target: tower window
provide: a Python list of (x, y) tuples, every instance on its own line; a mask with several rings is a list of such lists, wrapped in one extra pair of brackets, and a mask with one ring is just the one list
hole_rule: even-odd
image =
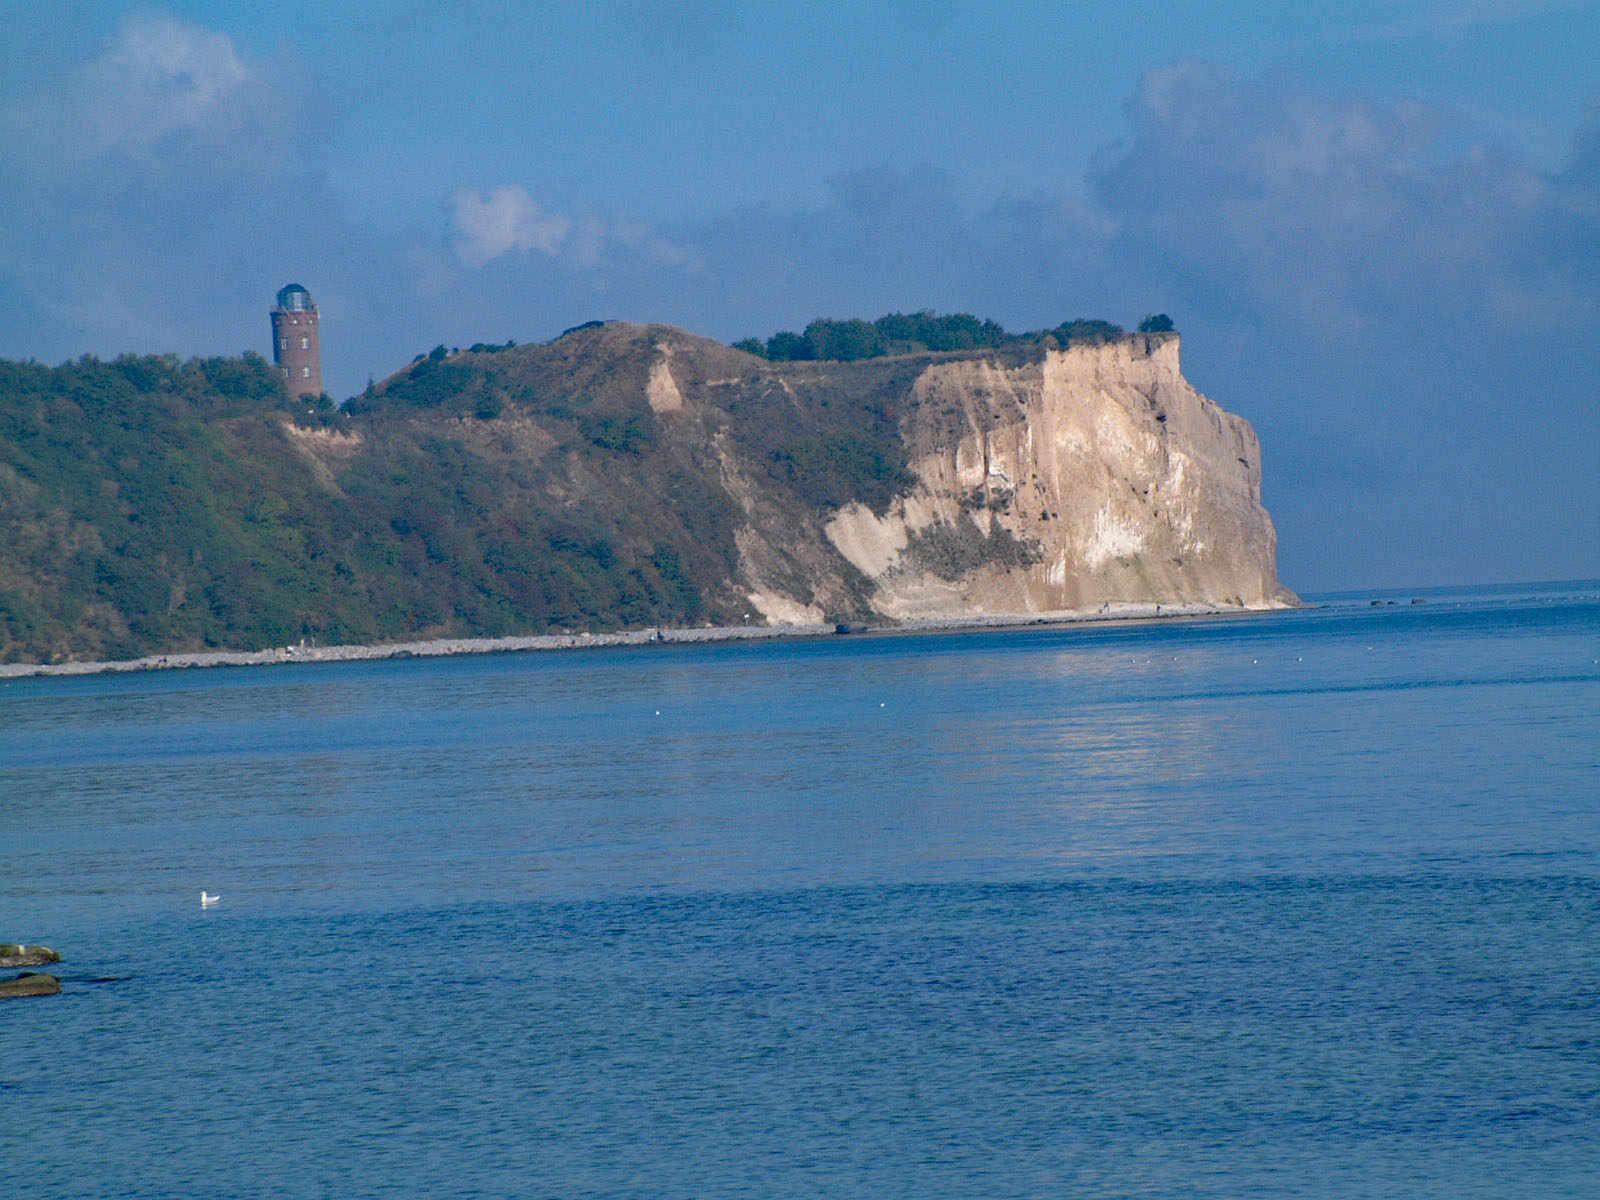
[(287, 336), (281, 336), (279, 339), (279, 348), (286, 351), (289, 347), (289, 340)]
[(300, 347), (303, 351), (309, 349), (309, 338), (306, 336), (302, 336), (300, 340)]
[(310, 366), (302, 366), (302, 377), (308, 379), (311, 377), (311, 370)]

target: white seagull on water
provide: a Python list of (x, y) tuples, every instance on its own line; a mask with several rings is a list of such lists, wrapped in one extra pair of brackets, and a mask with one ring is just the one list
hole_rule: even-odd
[(220, 894), (213, 895), (202, 889), (200, 898), (201, 908), (208, 908), (212, 907), (218, 903), (220, 899)]

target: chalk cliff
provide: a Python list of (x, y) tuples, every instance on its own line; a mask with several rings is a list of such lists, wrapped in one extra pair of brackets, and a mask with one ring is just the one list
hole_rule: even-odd
[[(752, 602), (771, 620), (821, 619), (824, 613), (864, 607), (883, 617), (901, 619), (1082, 610), (1120, 601), (1275, 608), (1295, 601), (1277, 580), (1275, 531), (1261, 500), (1261, 452), (1251, 426), (1198, 393), (1181, 375), (1177, 333), (1129, 335), (1008, 363), (996, 355), (931, 356), (917, 363), (902, 394), (890, 398), (913, 479), (884, 506), (853, 500), (806, 523), (772, 508), (729, 461), (723, 464), (744, 512), (739, 563)], [(757, 369), (803, 405), (859, 364), (771, 364)], [(685, 355), (670, 333), (660, 340), (652, 387)]]

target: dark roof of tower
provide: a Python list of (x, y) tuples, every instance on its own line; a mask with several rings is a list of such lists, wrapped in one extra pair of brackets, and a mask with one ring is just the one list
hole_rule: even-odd
[(314, 304), (307, 289), (297, 283), (292, 283), (280, 289), (277, 294), (277, 305), (280, 310), (299, 311), (314, 309)]

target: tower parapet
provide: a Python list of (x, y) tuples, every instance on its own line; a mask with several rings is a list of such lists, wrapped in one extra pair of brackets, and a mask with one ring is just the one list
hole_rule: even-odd
[(275, 364), (284, 377), (290, 397), (321, 397), (323, 390), (320, 356), (319, 312), (308, 291), (300, 284), (289, 284), (277, 292), (277, 303), (271, 315)]

